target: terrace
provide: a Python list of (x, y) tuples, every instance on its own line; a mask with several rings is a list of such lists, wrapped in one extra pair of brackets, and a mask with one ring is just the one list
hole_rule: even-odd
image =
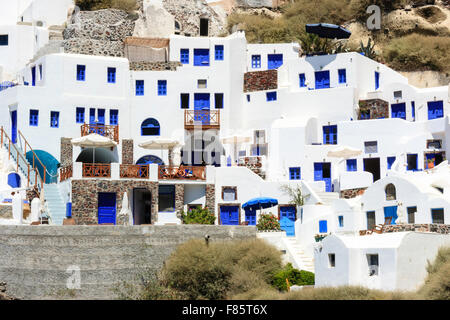
[(210, 111), (212, 110), (185, 110), (185, 130), (192, 130), (195, 128), (201, 128), (202, 130), (215, 129), (220, 129), (220, 111), (218, 110)]

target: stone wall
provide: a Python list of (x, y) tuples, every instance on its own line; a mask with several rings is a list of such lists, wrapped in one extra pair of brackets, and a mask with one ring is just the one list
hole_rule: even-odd
[(12, 209), (12, 205), (0, 205), (0, 219), (11, 219), (13, 218)]
[(410, 231), (421, 232), (429, 232), (443, 234), (449, 234), (450, 232), (450, 225), (442, 224), (398, 224), (396, 225), (388, 225), (383, 227), (383, 233), (402, 232)]
[[(0, 231), (0, 282), (7, 282), (8, 295), (24, 299), (84, 299), (88, 300), (109, 299), (117, 299), (118, 297), (113, 289), (124, 281), (133, 285), (146, 270), (159, 270), (177, 246), (191, 239), (204, 239), (205, 234), (210, 236), (210, 241), (227, 241), (235, 239), (256, 239), (256, 228), (248, 226), (221, 226), (199, 225), (159, 226), (1, 226)], [(74, 270), (79, 270), (80, 282), (80, 289), (67, 289), (67, 282), (74, 274)]]
[(354, 198), (359, 195), (363, 194), (364, 192), (367, 188), (354, 188), (356, 189), (352, 189), (342, 190), (340, 192), (340, 198), (349, 199)]
[(134, 143), (132, 139), (123, 139), (122, 142), (122, 164), (134, 164)]
[(124, 47), (123, 42), (125, 38), (132, 35), (134, 28), (135, 21), (137, 17), (129, 14), (124, 11), (113, 9), (106, 9), (95, 11), (82, 11), (77, 14), (72, 16), (70, 23), (64, 31), (64, 52), (69, 53), (122, 57), (124, 56)]
[(244, 92), (250, 92), (268, 90), (274, 90), (278, 88), (278, 74), (277, 70), (269, 70), (265, 71), (248, 72), (244, 74)]
[(181, 214), (184, 210), (184, 197), (185, 185), (183, 184), (175, 184), (175, 209), (178, 218), (181, 218)]
[(358, 120), (359, 120), (363, 119), (361, 114), (365, 112), (370, 112), (370, 119), (389, 118), (389, 103), (386, 101), (379, 99), (371, 99), (369, 100), (360, 100), (359, 103), (359, 109)]
[(239, 166), (245, 166), (263, 179), (265, 179), (266, 175), (265, 171), (262, 170), (262, 158), (257, 156), (252, 156), (254, 157), (244, 157), (239, 159)]
[(205, 208), (210, 210), (210, 212), (214, 213), (215, 211), (215, 205), (216, 201), (215, 196), (215, 185), (213, 184), (207, 184), (206, 187), (206, 193)]
[(157, 221), (158, 209), (158, 183), (156, 182), (133, 180), (117, 180), (95, 179), (84, 179), (80, 180), (72, 179), (72, 216), (75, 220), (76, 224), (81, 225), (93, 225), (98, 224), (98, 193), (116, 193), (116, 217), (122, 208), (122, 201), (124, 192), (128, 192), (128, 197), (129, 199), (134, 188), (144, 188), (151, 192), (152, 198), (151, 221), (153, 223)]
[(181, 62), (130, 62), (130, 70), (137, 71), (176, 71), (178, 66), (182, 66)]
[(73, 147), (71, 143), (71, 138), (67, 138), (61, 137), (60, 155), (60, 159), (61, 167), (65, 167), (73, 164)]

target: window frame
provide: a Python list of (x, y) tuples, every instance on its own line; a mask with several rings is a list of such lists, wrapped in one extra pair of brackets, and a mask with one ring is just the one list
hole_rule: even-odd
[(215, 93), (214, 95), (215, 109), (223, 109), (224, 107), (224, 94), (222, 93)]
[(224, 59), (224, 45), (215, 45), (215, 60), (218, 61), (223, 61)]
[(289, 170), (289, 180), (301, 180), (301, 167), (290, 167)]
[(37, 127), (39, 122), (39, 110), (37, 109), (30, 109), (29, 116), (29, 126), (32, 126)]
[[(76, 123), (79, 123), (84, 124), (85, 122), (85, 108), (83, 107), (76, 107)], [(78, 116), (81, 114), (82, 114), (82, 119), (81, 121), (81, 117)], [(78, 112), (80, 111), (82, 110), (82, 112)]]
[[(190, 107), (190, 94), (188, 93), (180, 93), (180, 108), (183, 109), (189, 109)], [(187, 101), (187, 106), (185, 108), (183, 105), (183, 101)], [(183, 100), (183, 98), (184, 96), (185, 100)], [(187, 100), (186, 99), (187, 97)]]
[(135, 83), (135, 96), (144, 96), (145, 92), (145, 81), (143, 80), (136, 80)]
[(108, 67), (107, 70), (107, 82), (110, 83), (116, 83), (116, 68), (114, 67)]
[(82, 81), (82, 82), (86, 81), (86, 65), (78, 65), (77, 63), (77, 73), (76, 71), (77, 78), (76, 76), (77, 81)]
[[(60, 113), (59, 111), (50, 111), (50, 127), (53, 128), (59, 128), (60, 123), (59, 119)], [(54, 123), (54, 119), (56, 119), (56, 123)], [(54, 117), (55, 116), (57, 117)]]
[(190, 56), (190, 50), (186, 48), (181, 48), (180, 51), (180, 62), (183, 64), (189, 64)]
[(110, 114), (109, 121), (110, 125), (118, 125), (119, 123), (119, 110), (117, 109), (110, 109), (110, 111), (109, 116)]
[(338, 83), (341, 84), (347, 84), (346, 69), (344, 68), (340, 69), (338, 69)]
[(167, 80), (158, 80), (157, 83), (157, 92), (158, 96), (167, 96)]
[(261, 67), (261, 55), (252, 55), (252, 69), (260, 69)]

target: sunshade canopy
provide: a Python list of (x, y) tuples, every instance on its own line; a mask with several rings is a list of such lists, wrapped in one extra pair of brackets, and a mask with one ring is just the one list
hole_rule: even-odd
[(269, 208), (278, 205), (278, 200), (273, 198), (265, 197), (257, 197), (259, 198), (254, 198), (248, 201), (242, 205), (243, 210), (248, 209), (253, 210)]
[(91, 147), (92, 148), (101, 147), (105, 148), (118, 146), (117, 145), (117, 143), (109, 138), (100, 135), (95, 133), (94, 133), (78, 138), (72, 139), (71, 141), (72, 145), (87, 148)]
[(316, 24), (307, 24), (306, 27), (306, 32), (315, 34), (322, 38), (335, 39), (347, 39), (351, 36), (351, 32), (348, 30), (344, 28), (337, 25), (325, 23), (320, 23)]
[(252, 138), (247, 136), (233, 135), (235, 136), (230, 136), (222, 138), (221, 140), (223, 144), (234, 144), (243, 143), (247, 143), (252, 141)]
[(362, 150), (354, 148), (347, 146), (340, 146), (336, 148), (332, 150), (331, 150), (327, 153), (327, 157), (343, 158), (346, 159), (354, 157), (360, 155), (362, 152)]
[(150, 141), (149, 141), (139, 144), (139, 147), (146, 149), (157, 149), (174, 147), (182, 144), (179, 142), (180, 141), (167, 139), (158, 138)]

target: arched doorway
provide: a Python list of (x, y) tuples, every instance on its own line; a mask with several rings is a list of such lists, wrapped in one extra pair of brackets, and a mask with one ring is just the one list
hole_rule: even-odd
[(142, 157), (138, 160), (137, 160), (136, 164), (141, 165), (153, 164), (164, 165), (164, 163), (162, 159), (156, 156), (152, 155), (147, 155)]
[(26, 157), (27, 161), (31, 164), (35, 164), (42, 179), (44, 179), (44, 169), (41, 164), (41, 162), (45, 166), (46, 170), (45, 175), (45, 183), (56, 183), (57, 179), (58, 169), (60, 165), (59, 161), (52, 155), (44, 150), (34, 150), (34, 153), (39, 159), (39, 161), (35, 158), (33, 162), (33, 151), (26, 152)]

